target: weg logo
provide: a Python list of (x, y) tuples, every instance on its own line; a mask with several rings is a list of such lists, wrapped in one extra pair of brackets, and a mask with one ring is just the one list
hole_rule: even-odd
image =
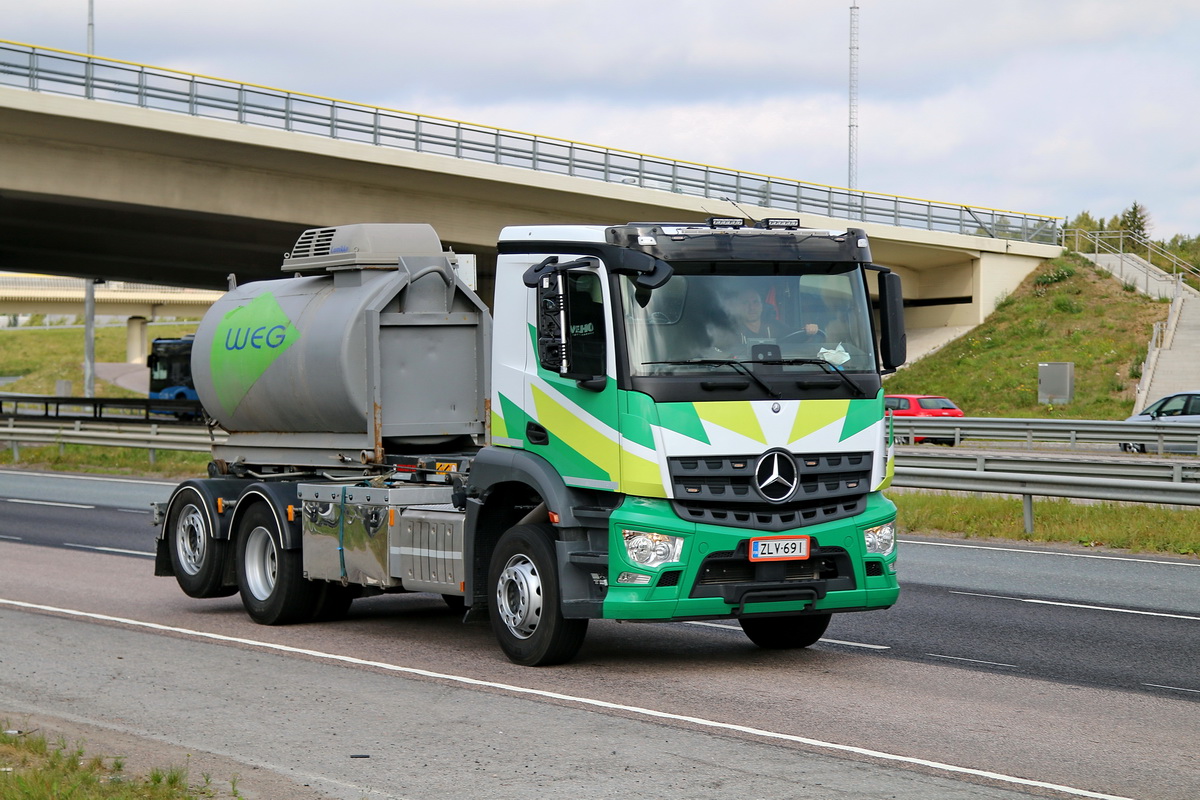
[(299, 338), (299, 333), (271, 293), (263, 293), (246, 304), (228, 312), (217, 326), (211, 348), (210, 357), (213, 384), (220, 404), (227, 414), (232, 414), (245, 396), (262, 375)]

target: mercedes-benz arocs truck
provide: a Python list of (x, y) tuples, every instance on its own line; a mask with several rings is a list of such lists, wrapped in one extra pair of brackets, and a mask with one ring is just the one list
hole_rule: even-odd
[(200, 598), (238, 594), (253, 621), (271, 625), (344, 617), (355, 598), (390, 592), (435, 592), (470, 619), (488, 619), (504, 653), (518, 665), (568, 662), (582, 645), (589, 621), (736, 620), (752, 642), (767, 648), (802, 648), (820, 639), (833, 613), (885, 609), (897, 601), (895, 507), (883, 494), (894, 468), (880, 379), (906, 358), (899, 276), (872, 263), (865, 232), (803, 230), (795, 220), (744, 221), (732, 218), (702, 222), (506, 227), (499, 237), (492, 313), (465, 281), (431, 227), (417, 224), (363, 224), (308, 230), (284, 258), (285, 277), (231, 288), (204, 316), (193, 343), (193, 381), (206, 412), (228, 437), (214, 445), (207, 477), (183, 481), (159, 510), (156, 574), (174, 576), (185, 593)]

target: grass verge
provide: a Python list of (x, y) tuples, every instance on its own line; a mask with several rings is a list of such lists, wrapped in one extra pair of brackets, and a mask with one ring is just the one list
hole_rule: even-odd
[(969, 538), (999, 538), (1028, 541), (1068, 543), (1088, 547), (1121, 549), (1136, 552), (1195, 556), (1200, 554), (1200, 534), (1195, 510), (1151, 505), (1108, 502), (1080, 503), (1062, 499), (1034, 499), (1034, 533), (1025, 533), (1022, 499), (1018, 497), (987, 496), (906, 490), (887, 493), (898, 508), (898, 524), (900, 534), (954, 533)]
[(22, 732), (5, 726), (0, 732), (0, 798), (20, 798), (24, 800), (193, 800), (223, 797), (239, 798), (236, 777), (229, 782), (229, 792), (218, 792), (209, 775), (203, 775), (201, 784), (191, 785), (187, 768), (178, 766), (164, 769), (152, 769), (145, 777), (125, 774), (123, 758), (87, 754), (83, 747), (69, 744), (62, 738), (52, 743), (35, 732)]
[(179, 479), (204, 476), (211, 454), (204, 452), (192, 452), (161, 449), (154, 451), (153, 461), (146, 449), (119, 447), (106, 447), (63, 444), (42, 446), (20, 446), (15, 457), (11, 446), (0, 452), (0, 465), (39, 471), (56, 471), (106, 475)]

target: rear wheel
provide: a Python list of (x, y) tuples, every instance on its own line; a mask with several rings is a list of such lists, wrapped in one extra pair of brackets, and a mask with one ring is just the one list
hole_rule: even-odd
[(237, 587), (224, 587), (222, 578), (225, 557), (228, 547), (228, 541), (214, 538), (204, 500), (198, 491), (190, 487), (181, 490), (176, 497), (165, 527), (173, 572), (180, 587), (189, 596), (199, 598), (223, 597), (236, 593)]
[(567, 662), (576, 655), (584, 640), (588, 621), (584, 619), (567, 619), (562, 614), (560, 592), (552, 542), (553, 528), (545, 524), (528, 524), (512, 528), (501, 537), (492, 558), (489, 571), (489, 608), (491, 624), (501, 648), (512, 662), (527, 666), (545, 666)]
[(238, 525), (237, 575), (242, 602), (249, 616), (258, 624), (279, 625), (304, 621), (311, 618), (319, 598), (317, 587), (303, 577), (300, 550), (285, 550), (276, 517), (265, 504), (259, 503), (249, 509)]
[(831, 618), (831, 613), (784, 617), (743, 617), (738, 620), (744, 632), (753, 643), (764, 649), (794, 649), (807, 647), (818, 641), (827, 629)]

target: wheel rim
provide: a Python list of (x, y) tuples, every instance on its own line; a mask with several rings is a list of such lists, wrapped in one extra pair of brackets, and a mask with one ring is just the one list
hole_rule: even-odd
[(535, 565), (526, 555), (518, 554), (509, 559), (500, 575), (496, 589), (497, 604), (502, 621), (513, 636), (520, 639), (526, 639), (533, 635), (539, 625), (543, 609), (541, 580)]
[(196, 506), (188, 504), (182, 510), (177, 520), (175, 530), (175, 543), (180, 567), (187, 575), (197, 575), (203, 565), (207, 549), (207, 533), (203, 515)]
[(273, 538), (265, 527), (259, 526), (249, 532), (246, 544), (244, 569), (247, 588), (256, 599), (263, 601), (269, 599), (276, 583), (278, 568), (278, 554)]

